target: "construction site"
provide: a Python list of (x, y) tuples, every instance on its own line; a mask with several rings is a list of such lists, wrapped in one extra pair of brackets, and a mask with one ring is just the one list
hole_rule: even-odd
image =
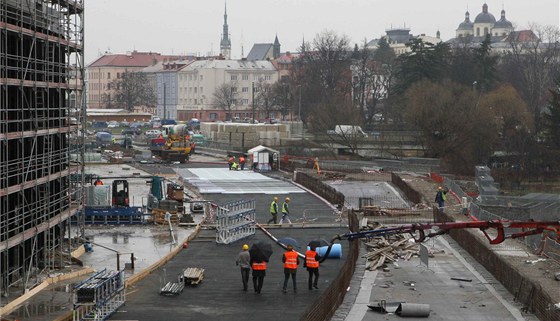
[[(268, 124), (260, 134), (248, 126), (203, 124), (216, 132), (216, 140), (240, 136), (243, 149), (233, 150), (197, 146), (187, 139), (187, 126), (170, 127), (169, 135), (151, 139), (152, 147), (143, 136), (110, 135), (101, 153), (84, 150), (89, 138), (86, 133), (83, 48), (84, 12), (81, 0), (0, 0), (0, 108), (1, 172), (0, 199), (0, 320), (263, 320), (342, 320), (346, 321), (393, 320), (405, 317), (439, 320), (560, 320), (560, 206), (557, 195), (533, 194), (520, 197), (502, 197), (488, 167), (475, 167), (474, 181), (468, 183), (440, 173), (438, 160), (414, 158), (362, 161), (325, 160), (318, 157), (289, 155), (287, 150), (259, 145), (286, 140), (286, 124)], [(242, 284), (237, 258), (244, 249), (267, 264), (263, 289)], [(288, 288), (283, 257), (291, 249), (297, 252), (297, 275)], [(316, 251), (320, 258), (320, 279), (308, 283), (308, 252)], [(446, 196), (445, 206), (434, 203), (436, 192)], [(271, 202), (278, 202), (275, 218)], [(115, 156), (123, 149), (129, 156)]]

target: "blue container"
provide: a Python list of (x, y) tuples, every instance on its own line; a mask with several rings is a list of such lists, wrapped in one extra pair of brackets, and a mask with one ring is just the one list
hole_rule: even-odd
[[(341, 244), (333, 244), (330, 252), (328, 256), (328, 258), (338, 258), (338, 259), (342, 258), (342, 251)], [(328, 248), (328, 246), (323, 246), (325, 247), (320, 247), (316, 248), (316, 253), (323, 257), (326, 252)]]

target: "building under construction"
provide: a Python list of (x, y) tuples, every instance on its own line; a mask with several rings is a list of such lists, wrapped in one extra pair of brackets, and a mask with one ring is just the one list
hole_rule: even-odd
[(70, 229), (69, 218), (80, 213), (82, 208), (83, 164), (83, 142), (84, 105), (82, 101), (83, 75), (83, 0), (0, 0), (0, 275), (0, 288), (3, 295), (27, 290), (35, 285), (41, 272), (47, 272), (63, 264), (62, 255), (68, 240), (77, 235), (75, 231)]

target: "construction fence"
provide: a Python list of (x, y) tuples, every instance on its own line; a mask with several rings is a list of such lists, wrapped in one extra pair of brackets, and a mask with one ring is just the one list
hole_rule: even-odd
[[(342, 302), (346, 293), (354, 272), (359, 254), (360, 240), (349, 241), (349, 251), (344, 264), (340, 270), (338, 275), (329, 286), (314, 303), (304, 313), (300, 319), (302, 321), (317, 321), (330, 320)], [(357, 232), (359, 229), (358, 219), (355, 213), (347, 210), (347, 216), (349, 224), (349, 228), (351, 232)]]
[[(513, 197), (502, 197), (498, 196), (488, 197), (484, 204), (484, 208), (471, 197), (465, 193), (459, 185), (453, 180), (446, 177), (444, 181), (445, 186), (452, 190), (460, 197), (466, 197), (469, 202), (469, 210), (470, 214), (480, 221), (503, 220), (549, 220), (554, 221), (559, 209), (559, 205), (555, 203), (546, 203)], [(543, 255), (560, 263), (560, 244), (553, 234), (548, 232), (542, 234), (527, 236), (527, 237), (515, 239), (522, 247), (502, 245), (498, 245), (500, 249), (509, 250), (521, 250), (524, 248), (535, 254)], [(506, 236), (520, 231), (517, 229), (509, 229), (505, 228)]]

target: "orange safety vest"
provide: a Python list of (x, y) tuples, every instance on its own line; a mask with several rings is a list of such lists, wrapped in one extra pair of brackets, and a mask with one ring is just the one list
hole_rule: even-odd
[(244, 157), (240, 157), (239, 160), (240, 163), (245, 163), (245, 161), (246, 161)]
[(252, 267), (253, 270), (266, 270), (266, 262), (262, 262), (258, 263), (257, 262), (253, 262)]
[(293, 269), (297, 269), (297, 260), (298, 254), (294, 251), (288, 251), (284, 253), (286, 259), (284, 263), (284, 268)]
[(234, 158), (232, 157), (231, 156), (228, 160), (228, 163), (232, 164), (234, 162)]
[(311, 268), (318, 268), (319, 266), (319, 262), (315, 259), (316, 255), (316, 252), (312, 250), (307, 250), (306, 253), (306, 267)]

